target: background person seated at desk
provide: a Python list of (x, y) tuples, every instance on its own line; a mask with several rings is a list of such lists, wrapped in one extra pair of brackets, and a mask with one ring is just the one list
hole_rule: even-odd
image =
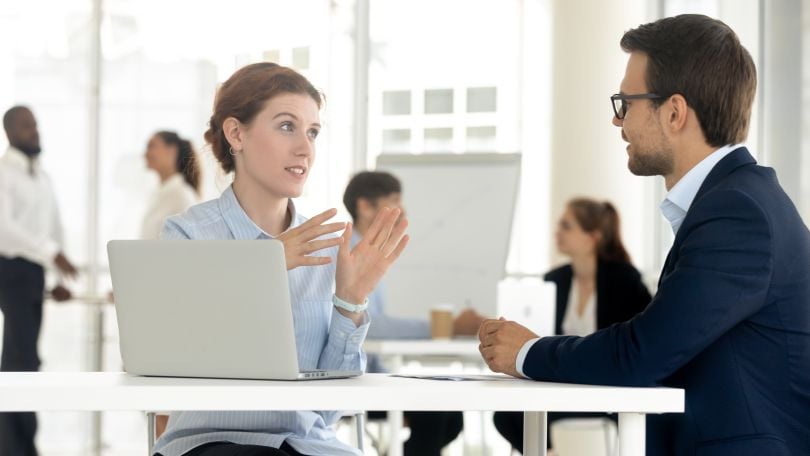
[(181, 213), (199, 201), (200, 187), (200, 175), (199, 164), (190, 141), (179, 137), (177, 133), (170, 131), (158, 131), (148, 141), (145, 157), (147, 168), (156, 172), (160, 180), (160, 186), (151, 199), (143, 219), (140, 239), (158, 239), (165, 220), (169, 216)]
[[(220, 87), (205, 137), (224, 171), (236, 173), (232, 184), (217, 199), (194, 206), (185, 213), (168, 219), (161, 236), (165, 239), (225, 239), (248, 240), (276, 239), (284, 242), (299, 367), (304, 370), (321, 369), (359, 371), (365, 368), (362, 347), (369, 324), (366, 299), (390, 265), (405, 248), (408, 238), (404, 233), (408, 222), (400, 217), (400, 210), (384, 210), (369, 228), (366, 239), (350, 249), (351, 225), (340, 223), (323, 224), (337, 213), (334, 208), (308, 220), (296, 212), (292, 198), (300, 196), (315, 158), (315, 141), (320, 129), (319, 112), (323, 96), (304, 77), (290, 69), (270, 63), (257, 63), (238, 70)], [(164, 456), (237, 456), (360, 455), (359, 451), (337, 440), (334, 425), (343, 413), (339, 411), (244, 411), (222, 412), (189, 411), (172, 413), (166, 431), (157, 442), (154, 451)], [(195, 324), (192, 315), (188, 321), (178, 323), (179, 327)], [(345, 228), (343, 235), (339, 237), (330, 234)], [(271, 363), (273, 347), (267, 347)]]
[[(343, 201), (354, 222), (354, 231), (352, 237), (352, 245), (359, 243), (382, 208), (400, 208), (402, 190), (400, 181), (394, 176), (387, 172), (365, 171), (354, 175), (348, 184), (344, 193)], [(402, 414), (411, 431), (410, 438), (404, 443), (404, 455), (409, 456), (423, 456), (439, 455), (442, 448), (455, 439), (463, 428), (463, 416), (461, 412), (411, 412), (407, 411)], [(369, 312), (372, 320), (367, 337), (371, 339), (427, 339), (431, 338), (430, 323), (427, 319), (398, 318), (385, 314), (384, 289), (382, 280), (369, 297)], [(461, 335), (475, 335), (483, 318), (473, 310), (465, 310), (455, 318), (453, 326), (454, 334)], [(367, 367), (367, 371), (373, 373), (386, 372), (378, 356), (369, 354)], [(369, 411), (369, 418), (382, 418), (386, 416), (385, 412)]]
[[(612, 204), (584, 198), (570, 200), (558, 224), (556, 239), (558, 251), (571, 259), (571, 263), (549, 271), (543, 279), (556, 284), (555, 334), (585, 336), (616, 323), (628, 320), (642, 311), (650, 303), (651, 295), (641, 279), (641, 275), (631, 263), (630, 258), (621, 240), (619, 215)], [(493, 417), (496, 428), (518, 451), (522, 452), (523, 442), (523, 414), (518, 412), (496, 412)], [(549, 430), (551, 422), (564, 418), (609, 416), (615, 420), (615, 415), (576, 413), (548, 413)], [(552, 441), (548, 432), (548, 445), (552, 448)]]
[(662, 175), (668, 192), (660, 207), (676, 236), (663, 268), (656, 293), (646, 310), (629, 321), (606, 328), (586, 337), (558, 336), (540, 338), (514, 321), (488, 320), (481, 325), (481, 355), (494, 371), (546, 381), (623, 386), (665, 386), (685, 389), (685, 413), (647, 416), (647, 455), (752, 456), (810, 455), (810, 232), (771, 168), (759, 166), (742, 142), (746, 140), (756, 88), (756, 70), (753, 60), (734, 32), (723, 22), (701, 15), (682, 15), (644, 24), (623, 34), (620, 47), (630, 54), (619, 93), (611, 96), (614, 115), (612, 121), (627, 144), (628, 167), (634, 175)]

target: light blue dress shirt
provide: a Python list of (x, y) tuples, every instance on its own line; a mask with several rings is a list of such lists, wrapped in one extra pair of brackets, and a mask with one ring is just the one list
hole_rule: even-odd
[(718, 149), (706, 157), (685, 174), (670, 190), (660, 205), (660, 209), (663, 215), (668, 221), (672, 228), (673, 234), (676, 234), (684, 219), (686, 214), (699, 190), (708, 175), (720, 160), (733, 151), (742, 146), (740, 143), (736, 145), (727, 145)]
[[(727, 155), (743, 145), (737, 144), (723, 146), (706, 157), (686, 173), (670, 190), (660, 205), (660, 209), (663, 215), (669, 222), (674, 234), (676, 234), (701, 186), (715, 165)], [(521, 376), (526, 377), (523, 370), (523, 365), (531, 346), (540, 338), (536, 338), (528, 341), (523, 345), (516, 358), (516, 370)]]
[[(368, 312), (373, 324), (370, 325), (367, 336), (368, 339), (427, 339), (431, 338), (430, 327), (430, 322), (426, 319), (401, 318), (387, 315), (385, 311), (385, 283), (381, 280), (368, 298), (369, 302)], [(368, 355), (367, 373), (383, 373), (387, 371), (377, 355)], [(356, 231), (352, 231), (351, 248), (361, 241), (361, 237)]]
[[(343, 413), (338, 411), (192, 411), (172, 413), (166, 431), (157, 442), (154, 451), (166, 456), (179, 456), (202, 444), (223, 441), (244, 444), (268, 446), (278, 448), (285, 441), (299, 453), (315, 455), (361, 455), (359, 451), (337, 440), (333, 426)], [(331, 256), (333, 260), (329, 265), (294, 268), (288, 274), (299, 366), (302, 370), (321, 369), (356, 371), (365, 369), (365, 358), (362, 347), (369, 325), (369, 318), (358, 328), (352, 320), (335, 311), (331, 299), (334, 292), (335, 266), (337, 247), (315, 253), (322, 256)], [(219, 198), (194, 206), (184, 213), (167, 219), (161, 234), (161, 239), (226, 239), (251, 240), (272, 238), (253, 223), (239, 204), (230, 186)], [(295, 212), (294, 205), (290, 202), (292, 217), (291, 228), (301, 224), (307, 220)], [(268, 347), (268, 362), (272, 362), (272, 347)]]

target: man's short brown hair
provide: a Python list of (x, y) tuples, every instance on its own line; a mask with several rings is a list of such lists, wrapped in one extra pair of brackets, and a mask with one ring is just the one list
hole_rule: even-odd
[(628, 52), (639, 52), (648, 56), (648, 64), (645, 78), (649, 91), (666, 98), (652, 101), (659, 105), (674, 94), (680, 94), (695, 112), (708, 144), (715, 147), (743, 142), (746, 138), (750, 124), (751, 110), (756, 89), (756, 70), (751, 56), (741, 44), (735, 32), (721, 21), (701, 15), (685, 14), (642, 25), (625, 33), (620, 42), (622, 49)]
[(345, 206), (355, 223), (358, 217), (357, 208), (358, 200), (362, 198), (374, 203), (377, 199), (388, 196), (395, 193), (402, 193), (402, 187), (400, 181), (390, 173), (381, 171), (362, 171), (353, 176), (347, 186), (344, 193), (343, 200)]

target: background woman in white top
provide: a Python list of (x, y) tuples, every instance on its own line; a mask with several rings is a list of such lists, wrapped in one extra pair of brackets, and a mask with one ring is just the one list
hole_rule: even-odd
[(158, 239), (161, 229), (166, 218), (184, 211), (199, 201), (200, 185), (199, 164), (190, 141), (182, 138), (176, 133), (171, 131), (159, 131), (152, 136), (148, 142), (145, 156), (147, 168), (156, 172), (160, 180), (160, 187), (154, 194), (144, 216), (141, 231), (141, 239)]
[[(573, 335), (584, 336), (611, 325), (628, 320), (645, 309), (652, 298), (642, 281), (640, 274), (633, 265), (621, 239), (619, 214), (611, 203), (585, 198), (577, 198), (569, 201), (558, 223), (556, 238), (558, 251), (569, 258), (571, 262), (547, 272), (543, 279), (556, 284), (556, 302), (555, 333), (559, 335)], [(522, 451), (523, 422), (522, 413), (496, 412), (494, 419), (496, 428), (517, 450)], [(570, 417), (600, 416), (604, 414), (578, 414), (550, 413), (548, 422)]]

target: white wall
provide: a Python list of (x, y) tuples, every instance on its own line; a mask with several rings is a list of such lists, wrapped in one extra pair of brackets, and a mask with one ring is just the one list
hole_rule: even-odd
[[(576, 1), (554, 0), (552, 4), (552, 89), (550, 106), (552, 123), (551, 142), (551, 206), (550, 221), (552, 225), (559, 217), (568, 199), (577, 195), (612, 201), (622, 216), (624, 242), (637, 266), (645, 268), (652, 266), (651, 254), (653, 241), (651, 226), (653, 213), (650, 195), (654, 186), (660, 184), (660, 178), (641, 178), (631, 175), (627, 168), (627, 157), (619, 129), (611, 124), (613, 113), (608, 96), (618, 92), (628, 56), (620, 49), (619, 42), (625, 31), (649, 20), (647, 2), (643, 0), (625, 0), (619, 8), (616, 3), (597, 0)], [(561, 260), (552, 253), (553, 262)]]

